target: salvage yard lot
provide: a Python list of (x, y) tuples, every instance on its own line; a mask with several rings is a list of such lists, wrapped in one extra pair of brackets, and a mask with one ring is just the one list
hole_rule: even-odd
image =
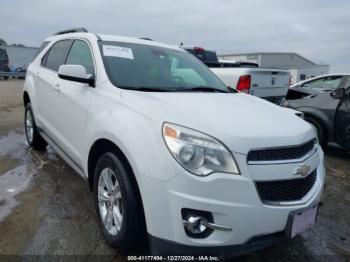
[[(23, 129), (22, 80), (0, 81), (0, 260), (2, 255), (110, 255), (112, 260), (123, 260), (120, 256), (105, 243), (99, 229), (94, 211), (92, 197), (86, 182), (77, 175), (49, 146), (46, 152), (35, 152), (26, 145)], [(323, 197), (323, 203), (320, 208), (317, 223), (312, 229), (293, 239), (253, 254), (240, 258), (246, 261), (273, 260), (280, 258), (298, 261), (302, 255), (319, 262), (322, 254), (327, 259), (348, 260), (350, 255), (350, 154), (336, 148), (327, 148), (326, 153), (326, 186)]]

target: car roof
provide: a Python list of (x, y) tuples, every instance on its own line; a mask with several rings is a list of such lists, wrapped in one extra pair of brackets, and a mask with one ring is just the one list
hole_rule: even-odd
[(336, 73), (332, 74), (328, 74), (322, 75), (307, 79), (308, 80), (303, 80), (303, 82), (319, 78), (327, 77), (336, 76), (350, 76), (350, 73)]
[(72, 38), (79, 37), (86, 38), (94, 38), (97, 40), (116, 42), (132, 43), (136, 44), (140, 44), (154, 46), (167, 48), (184, 52), (184, 50), (174, 45), (171, 45), (147, 39), (143, 39), (134, 37), (119, 36), (89, 33), (79, 32), (81, 33), (70, 33), (55, 35), (47, 38), (45, 41), (55, 41)]
[(350, 73), (336, 73), (332, 74), (327, 74), (318, 76), (304, 80), (297, 82), (290, 86), (292, 87), (302, 83), (308, 82), (314, 80), (325, 77), (340, 76), (350, 76)]

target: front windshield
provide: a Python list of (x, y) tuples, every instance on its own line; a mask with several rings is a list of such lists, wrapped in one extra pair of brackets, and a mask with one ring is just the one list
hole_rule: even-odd
[(182, 92), (199, 90), (206, 91), (228, 92), (226, 85), (213, 74), (205, 65), (192, 55), (184, 51), (170, 49), (156, 46), (121, 42), (102, 42), (101, 49), (103, 56), (106, 69), (110, 79), (113, 84), (120, 88), (142, 91)]

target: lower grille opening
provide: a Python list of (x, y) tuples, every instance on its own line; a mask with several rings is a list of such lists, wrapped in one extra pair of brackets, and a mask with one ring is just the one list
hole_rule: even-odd
[(284, 202), (297, 201), (302, 199), (311, 189), (315, 183), (317, 176), (317, 169), (304, 178), (291, 179), (287, 180), (269, 181), (255, 182), (258, 193), (260, 197), (263, 202)]

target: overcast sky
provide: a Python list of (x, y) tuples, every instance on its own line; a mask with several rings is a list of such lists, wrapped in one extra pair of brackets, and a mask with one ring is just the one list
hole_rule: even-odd
[(178, 44), (182, 42), (187, 45), (196, 45), (214, 49), (219, 53), (253, 52), (260, 51), (279, 51), (296, 52), (318, 63), (330, 64), (332, 72), (345, 71), (350, 73), (350, 0), (289, 0), (179, 0), (97, 0), (81, 1), (67, 0), (1, 0), (0, 37), (10, 43), (21, 43), (31, 46), (39, 46), (42, 40), (57, 31), (73, 27), (85, 27), (91, 32), (141, 37), (149, 37), (155, 40), (172, 44)]

